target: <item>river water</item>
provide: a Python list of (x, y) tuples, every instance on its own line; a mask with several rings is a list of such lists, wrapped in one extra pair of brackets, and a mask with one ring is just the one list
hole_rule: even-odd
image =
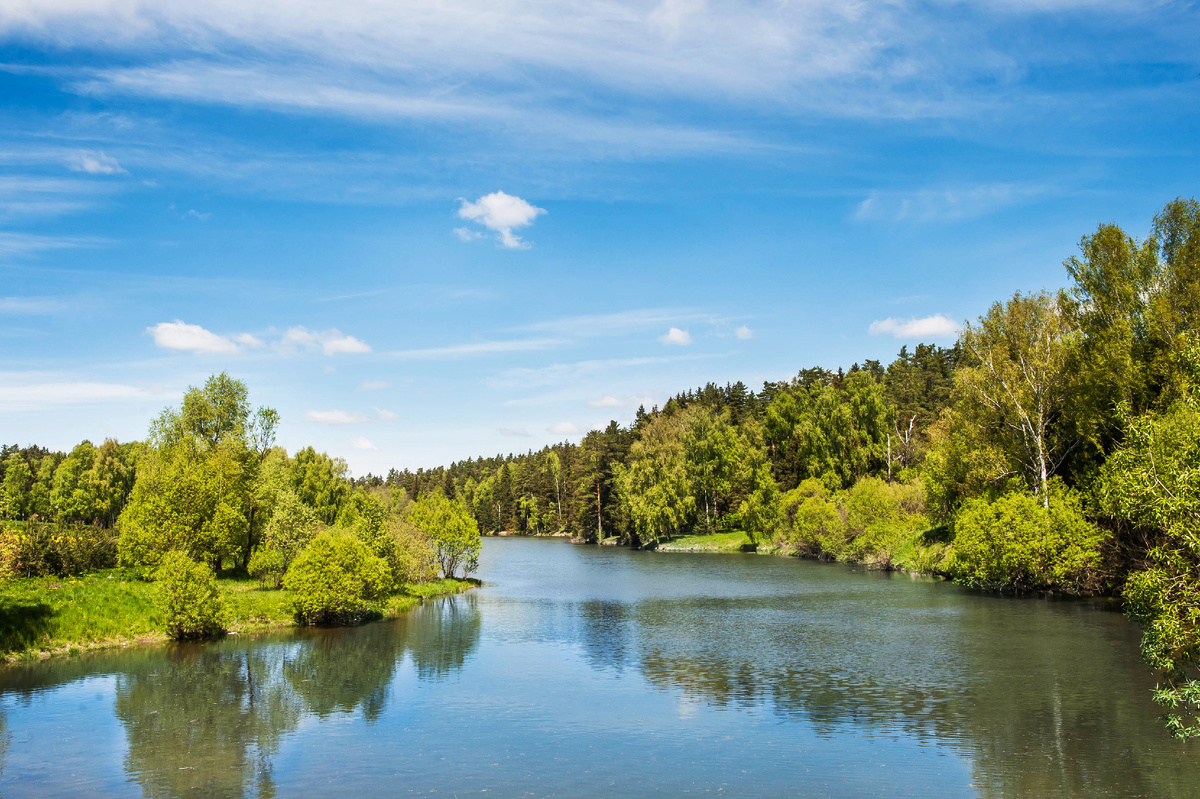
[(1200, 797), (1200, 747), (1168, 738), (1148, 694), (1153, 681), (1137, 658), (1137, 630), (1120, 615), (1093, 603), (992, 597), (943, 583), (834, 565), (755, 555), (660, 554), (571, 545), (562, 540), (486, 539), (479, 573), (486, 586), (453, 598), (429, 602), (403, 619), (350, 629), (317, 630), (199, 645), (130, 648), (0, 670), (0, 794), (8, 799), (86, 795), (168, 797), (269, 796), (631, 796), (715, 793), (739, 796), (874, 797)]

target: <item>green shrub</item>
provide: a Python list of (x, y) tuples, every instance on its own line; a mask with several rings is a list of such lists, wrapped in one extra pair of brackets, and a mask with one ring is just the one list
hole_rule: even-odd
[(280, 589), (289, 564), (283, 552), (273, 549), (260, 546), (251, 558), (248, 567), (248, 571), (251, 576), (259, 580), (261, 586), (266, 587), (269, 583), (272, 588)]
[(947, 570), (952, 577), (967, 584), (991, 588), (1034, 589), (1058, 589), (1073, 593), (1083, 593), (1091, 590), (1105, 535), (1085, 518), (1077, 493), (1058, 487), (1052, 491), (1048, 508), (1036, 497), (1024, 492), (1006, 494), (992, 502), (982, 499), (967, 500), (961, 507), (954, 526), (953, 552), (947, 563)]
[(24, 530), (14, 534), (9, 546), (15, 545), (16, 553), (11, 565), (15, 576), (27, 577), (48, 576), (67, 576), (95, 570), (114, 567), (117, 562), (117, 532), (97, 526), (60, 523), (30, 522), (23, 524)]
[(784, 495), (782, 503), (781, 543), (800, 554), (826, 558), (837, 558), (843, 553), (845, 540), (843, 519), (836, 505), (827, 499), (820, 481), (806, 480), (800, 487)]
[(329, 625), (354, 623), (368, 616), (370, 601), (386, 594), (391, 588), (387, 564), (380, 558), (372, 554), (366, 545), (354, 535), (345, 531), (331, 530), (319, 534), (291, 564), (284, 578), (284, 587), (293, 592), (292, 610), (296, 623), (304, 625)]
[(215, 576), (208, 566), (193, 561), (183, 552), (172, 550), (161, 558), (156, 574), (160, 600), (164, 613), (168, 635), (175, 640), (198, 639), (222, 635), (226, 629), (226, 610), (216, 584)]

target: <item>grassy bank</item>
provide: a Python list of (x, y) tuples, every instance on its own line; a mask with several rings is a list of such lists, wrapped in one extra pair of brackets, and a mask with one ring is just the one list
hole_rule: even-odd
[[(0, 661), (43, 657), (58, 653), (71, 653), (82, 649), (166, 641), (162, 616), (158, 608), (156, 586), (118, 568), (63, 578), (22, 578), (0, 583)], [(240, 634), (293, 626), (288, 591), (261, 588), (256, 580), (226, 577), (217, 582), (229, 612), (229, 631)], [(402, 590), (376, 603), (379, 616), (390, 619), (411, 609), (427, 598), (461, 592), (478, 584), (471, 581), (445, 579), (426, 583), (405, 585)]]
[(750, 545), (746, 535), (743, 531), (731, 531), (706, 535), (697, 535), (679, 536), (660, 542), (655, 549), (661, 552), (733, 552), (746, 551)]

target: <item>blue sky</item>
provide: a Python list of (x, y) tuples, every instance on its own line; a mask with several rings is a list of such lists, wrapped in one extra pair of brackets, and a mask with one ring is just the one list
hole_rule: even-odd
[(1155, 211), (1173, 197), (1196, 195), (1200, 133), (1200, 8), (1185, 2), (754, 2), (372, 2), (8, 0), (0, 11), (0, 440), (68, 449), (83, 438), (142, 438), (153, 415), (208, 375), (225, 369), (250, 385), (252, 401), (281, 411), (280, 443), (293, 450), (308, 443), (348, 460), (355, 475), (530, 448), (569, 438), (703, 382), (780, 380), (805, 367), (891, 359), (904, 343), (954, 341), (954, 326), (1014, 292), (1059, 287), (1079, 238), (1106, 220), (1144, 236)]

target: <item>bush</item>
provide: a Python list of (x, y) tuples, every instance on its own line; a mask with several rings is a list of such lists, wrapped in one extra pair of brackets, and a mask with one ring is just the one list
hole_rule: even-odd
[(387, 564), (374, 554), (354, 535), (344, 531), (330, 530), (317, 535), (306, 549), (293, 561), (284, 578), (284, 587), (293, 592), (292, 610), (296, 623), (304, 625), (328, 625), (356, 623), (368, 615), (370, 601), (386, 594), (391, 588)]
[(923, 490), (920, 484), (887, 483), (879, 478), (866, 477), (859, 480), (849, 490), (833, 493), (824, 479), (809, 478), (783, 497), (781, 505), (782, 524), (779, 542), (800, 553), (822, 558), (857, 562), (868, 561), (883, 564), (890, 564), (898, 548), (905, 546), (912, 533), (925, 527)]
[(160, 601), (163, 607), (168, 635), (175, 640), (199, 639), (220, 636), (226, 631), (226, 615), (224, 603), (218, 591), (214, 574), (206, 565), (194, 562), (183, 552), (173, 550), (162, 556), (156, 574)]
[(67, 576), (95, 570), (114, 567), (117, 562), (117, 535), (115, 530), (77, 524), (26, 522), (22, 532), (8, 532), (8, 547), (16, 550), (11, 565), (14, 576), (28, 577), (45, 576)]
[(1094, 589), (1094, 571), (1100, 560), (1100, 547), (1106, 535), (1085, 519), (1078, 494), (1057, 486), (1051, 493), (1049, 509), (1036, 497), (1024, 492), (1006, 494), (993, 502), (974, 498), (963, 503), (954, 525), (953, 552), (947, 563), (947, 572), (957, 580), (978, 587), (1024, 589), (1058, 589), (1073, 593), (1086, 593)]
[(266, 587), (269, 581), (272, 588), (279, 589), (282, 585), (284, 576), (289, 565), (284, 553), (278, 550), (260, 546), (251, 558), (248, 567), (248, 571), (251, 576), (259, 580), (262, 587)]

